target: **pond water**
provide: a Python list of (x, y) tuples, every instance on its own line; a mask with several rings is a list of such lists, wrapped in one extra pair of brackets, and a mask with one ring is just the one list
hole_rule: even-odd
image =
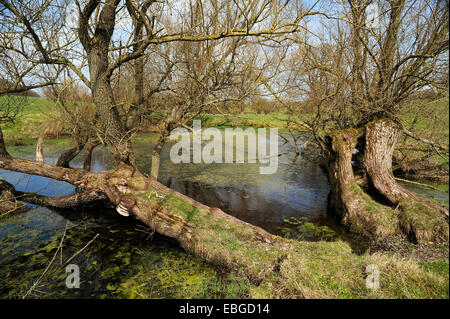
[[(0, 298), (20, 298), (24, 296), (35, 298), (80, 298), (172, 298), (239, 297), (245, 294), (245, 288), (230, 275), (182, 251), (174, 241), (152, 233), (148, 228), (131, 218), (124, 218), (117, 214), (111, 216), (99, 211), (55, 211), (42, 207), (29, 205), (31, 209), (23, 213), (12, 213), (0, 219)], [(304, 156), (295, 156), (292, 144), (280, 139), (279, 144), (278, 171), (271, 175), (259, 175), (260, 164), (173, 164), (169, 158), (169, 145), (165, 146), (161, 154), (160, 182), (207, 205), (220, 208), (226, 212), (276, 234), (307, 240), (333, 240), (343, 233), (327, 215), (327, 199), (329, 188), (326, 177), (318, 165)], [(72, 185), (41, 177), (0, 170), (0, 177), (15, 185), (16, 189), (51, 196), (61, 196), (75, 192)], [(136, 136), (133, 142), (139, 169), (148, 174), (151, 166), (151, 151), (158, 136), (150, 134)], [(46, 163), (55, 164), (61, 150), (71, 146), (70, 139), (46, 140), (44, 150)], [(112, 168), (112, 159), (109, 153), (99, 146), (93, 153), (93, 172)], [(65, 284), (66, 277), (65, 266), (68, 260), (80, 268), (81, 285), (79, 289), (68, 289)], [(34, 145), (8, 147), (11, 155), (29, 159), (34, 158)], [(72, 167), (82, 167), (83, 153), (71, 162)], [(300, 136), (299, 145), (307, 150), (306, 141), (310, 138), (306, 134)], [(55, 255), (62, 239), (62, 249)], [(442, 193), (436, 192), (433, 196), (441, 197)]]

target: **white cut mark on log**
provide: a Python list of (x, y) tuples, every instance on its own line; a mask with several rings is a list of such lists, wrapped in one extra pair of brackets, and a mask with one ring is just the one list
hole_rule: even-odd
[(116, 208), (117, 212), (121, 215), (126, 217), (130, 216), (130, 215), (128, 211), (123, 205), (119, 204)]

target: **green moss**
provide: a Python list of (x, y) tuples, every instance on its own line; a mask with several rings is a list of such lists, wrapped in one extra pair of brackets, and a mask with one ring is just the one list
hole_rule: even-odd
[(376, 238), (381, 238), (393, 234), (397, 228), (397, 220), (398, 212), (391, 208), (392, 207), (385, 206), (375, 201), (355, 183), (350, 183), (346, 185), (350, 191), (351, 196), (356, 196), (355, 201), (357, 201), (359, 206), (354, 215), (346, 217), (353, 231), (365, 234), (369, 233)]
[(284, 218), (283, 220), (284, 224), (281, 230), (282, 236), (286, 238), (291, 239), (313, 241), (324, 240), (328, 241), (332, 241), (336, 239), (337, 235), (333, 230), (326, 226), (318, 226), (310, 222), (309, 222), (307, 218), (301, 218), (291, 217), (289, 218)]
[(448, 242), (449, 234), (449, 228), (448, 224), (440, 214), (440, 213), (426, 205), (419, 202), (408, 199), (402, 199), (398, 202), (400, 203), (401, 211), (399, 218), (400, 225), (406, 233), (413, 237), (412, 239), (421, 242), (427, 241)]

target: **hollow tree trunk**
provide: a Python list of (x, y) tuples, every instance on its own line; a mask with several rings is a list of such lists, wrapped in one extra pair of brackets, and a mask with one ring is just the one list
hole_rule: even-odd
[[(448, 242), (449, 233), (448, 228), (448, 210), (436, 204), (411, 193), (399, 185), (394, 178), (392, 171), (392, 158), (396, 142), (402, 131), (401, 126), (388, 119), (380, 119), (367, 124), (364, 130), (349, 129), (337, 131), (331, 134), (327, 160), (328, 175), (331, 188), (329, 200), (329, 207), (340, 220), (352, 230), (372, 238), (377, 239), (394, 234), (400, 230), (407, 234), (412, 241), (417, 242), (431, 241)], [(352, 159), (353, 152), (358, 143), (358, 138), (363, 142), (364, 148), (362, 156), (357, 157), (363, 159), (363, 166), (373, 198), (358, 185), (354, 175)], [(379, 203), (382, 198), (386, 204)]]

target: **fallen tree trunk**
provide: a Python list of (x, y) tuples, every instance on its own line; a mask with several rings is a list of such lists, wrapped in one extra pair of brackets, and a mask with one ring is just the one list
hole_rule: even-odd
[(70, 169), (12, 157), (8, 154), (2, 154), (0, 158), (0, 167), (8, 170), (47, 177), (71, 183), (80, 189), (81, 193), (58, 198), (54, 198), (16, 191), (10, 183), (2, 183), (15, 195), (25, 201), (51, 207), (67, 208), (78, 203), (88, 205), (90, 201), (106, 200), (114, 206), (121, 215), (133, 215), (160, 234), (176, 239), (182, 248), (212, 263), (241, 273), (254, 283), (259, 283), (272, 273), (280, 264), (283, 259), (287, 245), (286, 241), (256, 226), (247, 223), (225, 213), (217, 208), (211, 208), (168, 188), (152, 178), (148, 178), (128, 165), (121, 165), (114, 170), (95, 173), (80, 169)]
[(106, 206), (108, 202), (107, 198), (104, 194), (97, 190), (98, 191), (93, 190), (77, 192), (69, 195), (58, 197), (52, 197), (40, 195), (36, 193), (17, 191), (13, 185), (4, 180), (0, 180), (0, 191), (2, 194), (2, 198), (11, 201), (21, 201), (52, 208), (65, 209), (77, 209), (89, 206)]
[(132, 214), (159, 233), (177, 240), (182, 248), (214, 264), (242, 272), (253, 282), (259, 282), (273, 272), (283, 253), (280, 238), (275, 236), (256, 226), (247, 223), (225, 213), (217, 208), (211, 208), (196, 201), (165, 186), (153, 179), (144, 176), (128, 167), (123, 167), (109, 173), (97, 174), (94, 181), (92, 174), (83, 178), (80, 186), (86, 188), (88, 184), (93, 184), (99, 187), (108, 197), (122, 214)]

